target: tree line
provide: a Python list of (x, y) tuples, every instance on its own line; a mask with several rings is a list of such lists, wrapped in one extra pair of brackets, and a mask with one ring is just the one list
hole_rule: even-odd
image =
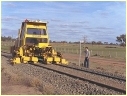
[(6, 36), (8, 37), (4, 36), (1, 36), (1, 41), (15, 41), (17, 39), (10, 37), (12, 36)]
[[(119, 42), (117, 43), (110, 43), (106, 42), (102, 43), (101, 41), (97, 41), (96, 43), (96, 41), (92, 41), (91, 43), (92, 45), (96, 44), (101, 45), (103, 44), (108, 45), (115, 45), (126, 46), (126, 34), (122, 34), (122, 35), (116, 37), (116, 42)], [(84, 43), (87, 43), (87, 36), (85, 36), (83, 37)]]
[[(115, 45), (126, 46), (126, 34), (122, 34), (122, 35), (116, 37), (116, 42), (117, 42), (119, 43), (114, 43), (110, 42), (112, 43), (99, 41), (94, 41), (88, 42), (87, 40), (87, 36), (84, 36), (83, 38), (83, 42), (82, 43), (86, 44), (99, 45)], [(70, 40), (70, 42), (64, 41), (52, 41), (50, 40), (51, 43), (67, 43), (74, 44), (78, 44), (81, 42), (79, 41), (75, 42), (71, 42)]]
[[(82, 43), (96, 45), (115, 45), (126, 46), (126, 34), (122, 34), (122, 35), (116, 37), (116, 41), (119, 43), (112, 43), (99, 41), (95, 41), (87, 42), (87, 38), (88, 37), (84, 36), (84, 41)], [(10, 36), (5, 37), (7, 36), (1, 36), (1, 41), (12, 41), (12, 42), (16, 40), (16, 38), (13, 38)], [(79, 41), (75, 42), (71, 42), (70, 40), (70, 42), (64, 41), (54, 41), (50, 40), (50, 43), (66, 43), (75, 44), (79, 44), (80, 42)]]

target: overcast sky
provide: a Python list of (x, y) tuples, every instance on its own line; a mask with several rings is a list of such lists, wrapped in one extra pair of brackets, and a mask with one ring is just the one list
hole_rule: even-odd
[(38, 19), (46, 21), (48, 21), (48, 28), (49, 36), (52, 41), (78, 41), (83, 39), (83, 35), (88, 37), (88, 41), (93, 41), (112, 42), (116, 43), (116, 36), (120, 35), (121, 34), (125, 34), (126, 30), (126, 2), (118, 2), (120, 1), (114, 2), (89, 2), (83, 1), (85, 2), (2, 2), (2, 35), (5, 36), (11, 36), (16, 37), (17, 35), (18, 30), (21, 26), (21, 22), (27, 18), (28, 19)]

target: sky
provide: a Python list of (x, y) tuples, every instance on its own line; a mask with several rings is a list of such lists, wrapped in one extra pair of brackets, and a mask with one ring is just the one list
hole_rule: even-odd
[(68, 1), (60, 2), (51, 1), (53, 2), (46, 1), (48, 2), (40, 1), (32, 1), (26, 2), (21, 1), (16, 2), (16, 1), (11, 2), (3, 1), (5, 2), (1, 2), (2, 8), (2, 12), (1, 10), (2, 15), (1, 19), (2, 23), (1, 28), (2, 32), (1, 36), (11, 36), (16, 38), (18, 33), (18, 29), (21, 27), (21, 23), (26, 19), (35, 20), (37, 19), (48, 22), (48, 31), (50, 40), (55, 41), (79, 41), (83, 40), (84, 35), (86, 37), (88, 42), (93, 41), (111, 42), (115, 43), (116, 41), (116, 36), (127, 33), (126, 32), (126, 2), (122, 1), (123, 2), (117, 1), (108, 1), (103, 2), (99, 1), (91, 2), (84, 1), (80, 2), (79, 1), (75, 2)]

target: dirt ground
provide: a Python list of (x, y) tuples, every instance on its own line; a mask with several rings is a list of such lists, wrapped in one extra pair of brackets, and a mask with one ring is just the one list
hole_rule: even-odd
[(5, 66), (3, 67), (2, 65), (1, 74), (1, 91), (2, 95), (27, 95), (25, 94), (30, 95), (41, 94), (41, 92), (40, 92), (34, 87), (28, 86), (23, 83), (23, 81), (18, 81), (21, 79), (19, 79), (17, 74), (11, 73), (7, 70)]
[[(126, 62), (122, 60), (116, 60), (118, 59), (114, 60), (116, 59), (101, 58), (96, 56), (92, 56), (91, 58), (90, 56), (90, 66), (88, 66), (92, 69), (94, 69), (98, 70), (112, 73), (120, 75), (126, 76)], [(63, 54), (63, 58), (64, 56), (70, 63), (74, 63), (78, 65), (79, 65), (79, 55), (73, 54)], [(81, 60), (81, 62), (80, 67), (84, 61), (84, 57), (82, 55)]]
[[(18, 77), (17, 76), (16, 72), (15, 74), (10, 73), (9, 70), (12, 70), (6, 65), (5, 67), (4, 63), (6, 63), (6, 59), (2, 57), (1, 72), (1, 79), (2, 77), (1, 82), (2, 80), (1, 84), (2, 88), (1, 87), (2, 95), (10, 95), (14, 94), (19, 95), (36, 95), (34, 94), (38, 95), (43, 94), (43, 93), (39, 91), (36, 87), (30, 86), (26, 86), (23, 82), (18, 83), (18, 80), (20, 80), (14, 77)], [(122, 61), (110, 59), (95, 57), (90, 57), (90, 68), (93, 69), (109, 72), (114, 73), (120, 75), (126, 76), (126, 62), (124, 61)], [(69, 62), (73, 63), (78, 64), (79, 58), (79, 56), (78, 55), (70, 54), (64, 54), (63, 57), (65, 57)], [(82, 57), (81, 62), (82, 64), (84, 60), (84, 57)]]

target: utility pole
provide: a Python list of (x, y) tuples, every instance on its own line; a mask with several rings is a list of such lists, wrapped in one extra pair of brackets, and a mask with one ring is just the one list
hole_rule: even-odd
[(79, 50), (80, 48), (79, 57), (79, 65), (80, 67), (81, 59), (81, 51), (82, 53), (81, 43), (84, 41), (80, 41), (79, 48), (80, 46)]

